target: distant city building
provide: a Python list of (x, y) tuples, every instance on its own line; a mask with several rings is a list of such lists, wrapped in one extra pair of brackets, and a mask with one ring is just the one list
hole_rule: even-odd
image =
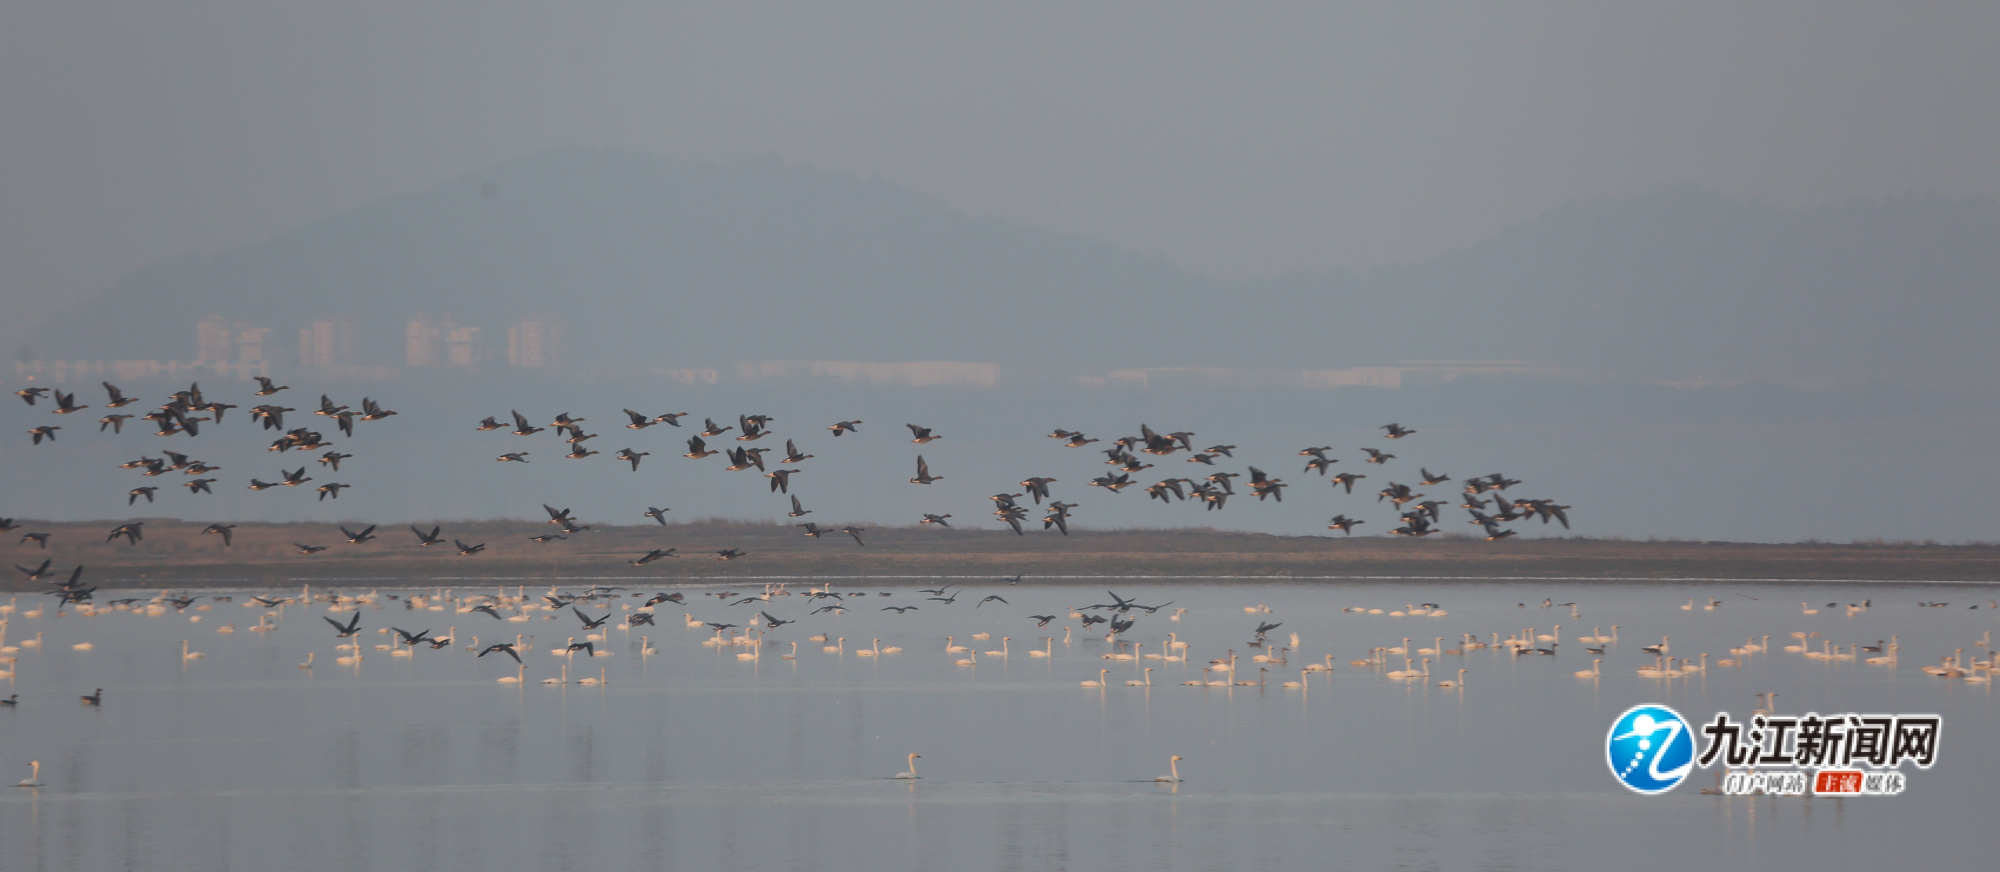
[(1370, 387), (1396, 389), (1402, 387), (1402, 370), (1396, 367), (1358, 367), (1338, 370), (1307, 370), (1300, 374), (1299, 386), (1308, 389), (1329, 389), (1343, 387)]
[(673, 369), (655, 369), (655, 373), (687, 386), (714, 385), (719, 382), (719, 371), (714, 368), (687, 368)]
[(1220, 387), (1230, 385), (1236, 373), (1230, 368), (1196, 367), (1149, 367), (1112, 370), (1106, 376), (1105, 383), (1115, 386), (1142, 388), (1182, 389)]
[(196, 366), (230, 362), (233, 358), (235, 333), (228, 321), (220, 316), (210, 316), (198, 323)]
[(561, 320), (552, 314), (526, 317), (508, 329), (508, 363), (510, 367), (529, 368), (560, 367), (562, 355)]
[(443, 364), (444, 340), (442, 329), (437, 321), (423, 315), (407, 321), (405, 341), (405, 365), (411, 367), (435, 367)]
[(479, 327), (450, 327), (444, 332), (446, 352), (445, 366), (457, 368), (471, 368), (477, 364), (477, 341)]
[(300, 365), (306, 367), (334, 367), (351, 365), (354, 360), (355, 329), (353, 321), (347, 318), (316, 320), (300, 331), (299, 353)]
[(923, 387), (944, 385), (989, 388), (997, 386), (999, 369), (996, 363), (943, 361), (894, 362), (890, 363), (843, 361), (753, 361), (736, 365), (734, 369), (735, 379), (742, 381), (780, 381), (810, 379), (831, 380), (847, 385), (860, 384), (886, 386)]

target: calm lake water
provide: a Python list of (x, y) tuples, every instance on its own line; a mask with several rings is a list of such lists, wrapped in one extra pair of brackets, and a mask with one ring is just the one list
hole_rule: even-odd
[[(7, 870), (980, 869), (1992, 869), (1997, 697), (1987, 687), (1919, 672), (1955, 650), (1984, 661), (1983, 635), (2000, 626), (1996, 586), (1587, 581), (1203, 583), (1118, 581), (1112, 588), (1147, 605), (1175, 601), (1124, 634), (1140, 656), (1110, 661), (1102, 627), (1083, 634), (1069, 609), (1108, 601), (1103, 584), (969, 583), (954, 605), (927, 601), (917, 580), (838, 582), (849, 610), (820, 616), (803, 592), (737, 607), (686, 586), (687, 606), (659, 605), (659, 627), (609, 630), (598, 658), (550, 654), (584, 632), (572, 612), (534, 611), (525, 623), (389, 600), (334, 613), (325, 602), (270, 610), (275, 630), (250, 632), (266, 609), (204, 599), (193, 609), (57, 614), (49, 597), (21, 597), (6, 627), (13, 658), (15, 709), (0, 710), (0, 779), (11, 785), (39, 759), (44, 787), (0, 793), (0, 867)], [(1904, 795), (1848, 799), (1702, 796), (1709, 769), (1662, 797), (1631, 795), (1606, 771), (1603, 740), (1614, 717), (1638, 702), (1664, 702), (1697, 723), (1722, 710), (1745, 720), (1768, 690), (1780, 711), (1938, 713), (1944, 720), (1937, 766), (1907, 773)], [(1558, 656), (1515, 656), (1489, 648), (1439, 655), (1427, 680), (1406, 684), (1348, 663), (1381, 646), (1457, 648), (1460, 635), (1552, 634), (1562, 624)], [(1249, 640), (1259, 621), (1282, 622), (1271, 643), (1300, 642), (1261, 687), (1189, 687), (1209, 661), (1235, 649), (1238, 681), (1259, 677)], [(1842, 645), (1900, 639), (1897, 669), (1783, 652), (1795, 630)], [(754, 661), (681, 616), (748, 625), (755, 609), (800, 622), (771, 631)], [(1664, 635), (1676, 656), (1710, 655), (1707, 672), (1662, 680), (1635, 674)], [(388, 626), (459, 636), (449, 648), (391, 657)], [(1598, 680), (1573, 677), (1592, 663), (1574, 637), (1621, 625)], [(360, 614), (363, 662), (348, 666), (326, 621)], [(533, 634), (522, 685), (513, 660), (465, 648)], [(1716, 665), (1731, 647), (1769, 634), (1769, 648), (1733, 669)], [(618, 624), (643, 598), (581, 606)], [(1153, 660), (1171, 631), (1190, 645), (1184, 661)], [(1395, 617), (1386, 613), (1425, 601), (1444, 605), (1447, 616)], [(1304, 691), (1278, 686), (1333, 655)], [(945, 652), (947, 635), (978, 653), (1008, 646), (1008, 658)], [(563, 670), (604, 683), (543, 685)], [(1154, 784), (1179, 754), (1181, 784)], [(877, 639), (901, 653), (857, 657)], [(915, 783), (893, 779), (919, 753)], [(1874, 602), (1856, 616), (1828, 602)], [(1081, 688), (1106, 668), (1110, 687)], [(102, 708), (77, 699), (102, 686)], [(1026, 614), (1059, 615), (1042, 630)], [(1030, 657), (1052, 635), (1052, 657)]]

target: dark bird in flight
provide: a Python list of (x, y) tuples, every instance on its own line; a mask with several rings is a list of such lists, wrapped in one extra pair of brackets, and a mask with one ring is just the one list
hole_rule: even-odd
[(840, 421), (828, 427), (835, 437), (841, 436), (843, 432), (858, 432), (858, 427), (864, 421), (858, 420)]
[(800, 470), (790, 469), (779, 469), (766, 473), (766, 477), (771, 479), (770, 489), (775, 492), (783, 492), (788, 493), (788, 485), (789, 477)]
[(522, 662), (512, 643), (496, 643), (485, 648), (476, 656), (483, 657), (491, 653), (498, 652), (506, 654), (514, 659), (519, 663), (523, 663)]
[(928, 485), (935, 481), (942, 480), (944, 476), (932, 476), (923, 457), (919, 455), (917, 459), (917, 476), (909, 480), (913, 483)]
[(339, 527), (349, 543), (354, 544), (361, 544), (376, 538), (373, 533), (377, 526), (371, 525), (358, 533), (349, 530), (343, 526)]
[(427, 533), (413, 525), (409, 528), (418, 538), (418, 544), (421, 548), (440, 544), (444, 541), (441, 535), (441, 526), (434, 525), (433, 529)]
[(641, 514), (644, 516), (653, 518), (662, 526), (666, 525), (664, 516), (670, 509), (649, 506), (647, 511)]
[(1378, 428), (1386, 430), (1386, 438), (1393, 439), (1398, 439), (1418, 432), (1414, 429), (1406, 429), (1395, 423), (1392, 423)]
[(1350, 519), (1343, 514), (1332, 517), (1329, 522), (1327, 529), (1337, 529), (1350, 536), (1353, 527), (1366, 522), (1362, 520)]
[(923, 427), (913, 424), (906, 424), (913, 434), (912, 442), (918, 444), (926, 444), (931, 441), (942, 438), (941, 435), (934, 434), (930, 428)]
[(351, 616), (350, 621), (344, 625), (327, 616), (322, 618), (335, 628), (339, 638), (354, 637), (358, 632), (360, 627), (359, 622), (360, 616), (358, 611)]
[(233, 536), (232, 532), (236, 525), (232, 524), (211, 523), (201, 531), (202, 535), (214, 534), (221, 535), (226, 547), (231, 547), (233, 543)]
[(510, 435), (523, 436), (529, 436), (543, 431), (547, 428), (531, 426), (524, 415), (515, 410), (511, 413), (515, 423), (515, 428)]

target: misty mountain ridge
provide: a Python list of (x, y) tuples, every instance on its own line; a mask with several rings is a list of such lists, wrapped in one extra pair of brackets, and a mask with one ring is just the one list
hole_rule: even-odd
[(192, 360), (197, 322), (211, 314), (270, 328), (281, 350), (313, 319), (352, 318), (356, 363), (403, 364), (406, 321), (422, 313), (481, 328), (489, 349), (517, 319), (550, 313), (562, 319), (567, 366), (608, 369), (721, 366), (756, 360), (977, 361), (1083, 374), (1139, 365), (1301, 370), (1385, 365), (1408, 360), (1520, 360), (1608, 379), (1773, 381), (1796, 384), (1982, 385), (2000, 359), (1983, 333), (2000, 319), (2000, 203), (1912, 195), (1794, 210), (1738, 201), (1692, 186), (1571, 204), (1448, 255), (1400, 268), (1221, 282), (1095, 241), (957, 213), (938, 201), (888, 183), (762, 161), (703, 163), (627, 153), (562, 151), (531, 156), (211, 256), (155, 264), (50, 320), (39, 334), (44, 357)]

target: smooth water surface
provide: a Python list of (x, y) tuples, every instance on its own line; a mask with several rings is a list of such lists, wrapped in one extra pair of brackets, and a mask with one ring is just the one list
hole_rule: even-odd
[[(972, 582), (952, 605), (928, 600), (917, 582), (855, 581), (844, 613), (816, 615), (803, 590), (738, 607), (689, 586), (686, 606), (660, 605), (658, 627), (610, 630), (600, 645), (611, 657), (551, 655), (584, 632), (572, 611), (533, 611), (524, 623), (382, 597), (360, 608), (363, 662), (340, 666), (326, 602), (270, 610), (275, 631), (250, 632), (264, 613), (242, 592), (205, 608), (58, 614), (47, 598), (20, 598), (6, 629), (12, 656), (18, 707), (0, 711), (0, 775), (10, 784), (40, 759), (42, 787), (0, 793), (0, 869), (152, 869), (1202, 869), (1991, 868), (1993, 799), (1984, 791), (1997, 704), (1989, 686), (1930, 677), (1917, 668), (1963, 648), (1967, 660), (1991, 658), (1982, 637), (2000, 622), (1991, 585), (1401, 581), (1262, 583), (1118, 582), (1116, 592), (1149, 605), (1174, 601), (1123, 634), (1137, 652), (1081, 630), (1070, 609), (1109, 601), (1101, 585)], [(1944, 716), (1939, 765), (1909, 775), (1904, 796), (1844, 799), (1700, 796), (1712, 769), (1660, 797), (1630, 795), (1605, 769), (1605, 729), (1635, 702), (1665, 702), (1696, 723), (1722, 710), (1745, 720), (1768, 690), (1782, 712), (1935, 712)], [(1478, 648), (1433, 657), (1430, 679), (1402, 683), (1349, 663), (1380, 647), (1459, 649), (1461, 635), (1553, 634), (1562, 625), (1554, 658)], [(1842, 645), (1898, 637), (1895, 669), (1782, 652), (1797, 630)], [(757, 609), (797, 623), (767, 633), (763, 646), (713, 645), (681, 616), (747, 625)], [(1676, 657), (1710, 654), (1707, 672), (1663, 680), (1635, 674), (1664, 635)], [(391, 657), (389, 626), (459, 636), (449, 648)], [(1573, 676), (1592, 662), (1574, 637), (1621, 625), (1598, 680)], [(1279, 666), (1251, 661), (1257, 623), (1278, 622), (1271, 644), (1300, 643)], [(1243, 687), (1184, 687), (1233, 649)], [(522, 685), (513, 660), (466, 649), (533, 634)], [(580, 606), (617, 624), (644, 600), (629, 597)], [(1769, 634), (1768, 650), (1722, 668), (1729, 649)], [(1444, 605), (1447, 616), (1393, 617), (1386, 613), (1426, 601)], [(1156, 660), (1170, 632), (1190, 644), (1184, 661)], [(1303, 691), (1279, 687), (1325, 657)], [(1178, 754), (1183, 784), (1155, 784)], [(892, 778), (918, 752), (915, 783)], [(1874, 602), (1854, 616), (1828, 602)], [(856, 656), (877, 641), (898, 654)], [(77, 698), (103, 686), (102, 708)], [(1057, 614), (1045, 630), (1023, 615)], [(1082, 688), (1107, 668), (1108, 688)], [(947, 654), (947, 635), (973, 651)], [(205, 657), (182, 661), (181, 640)]]

